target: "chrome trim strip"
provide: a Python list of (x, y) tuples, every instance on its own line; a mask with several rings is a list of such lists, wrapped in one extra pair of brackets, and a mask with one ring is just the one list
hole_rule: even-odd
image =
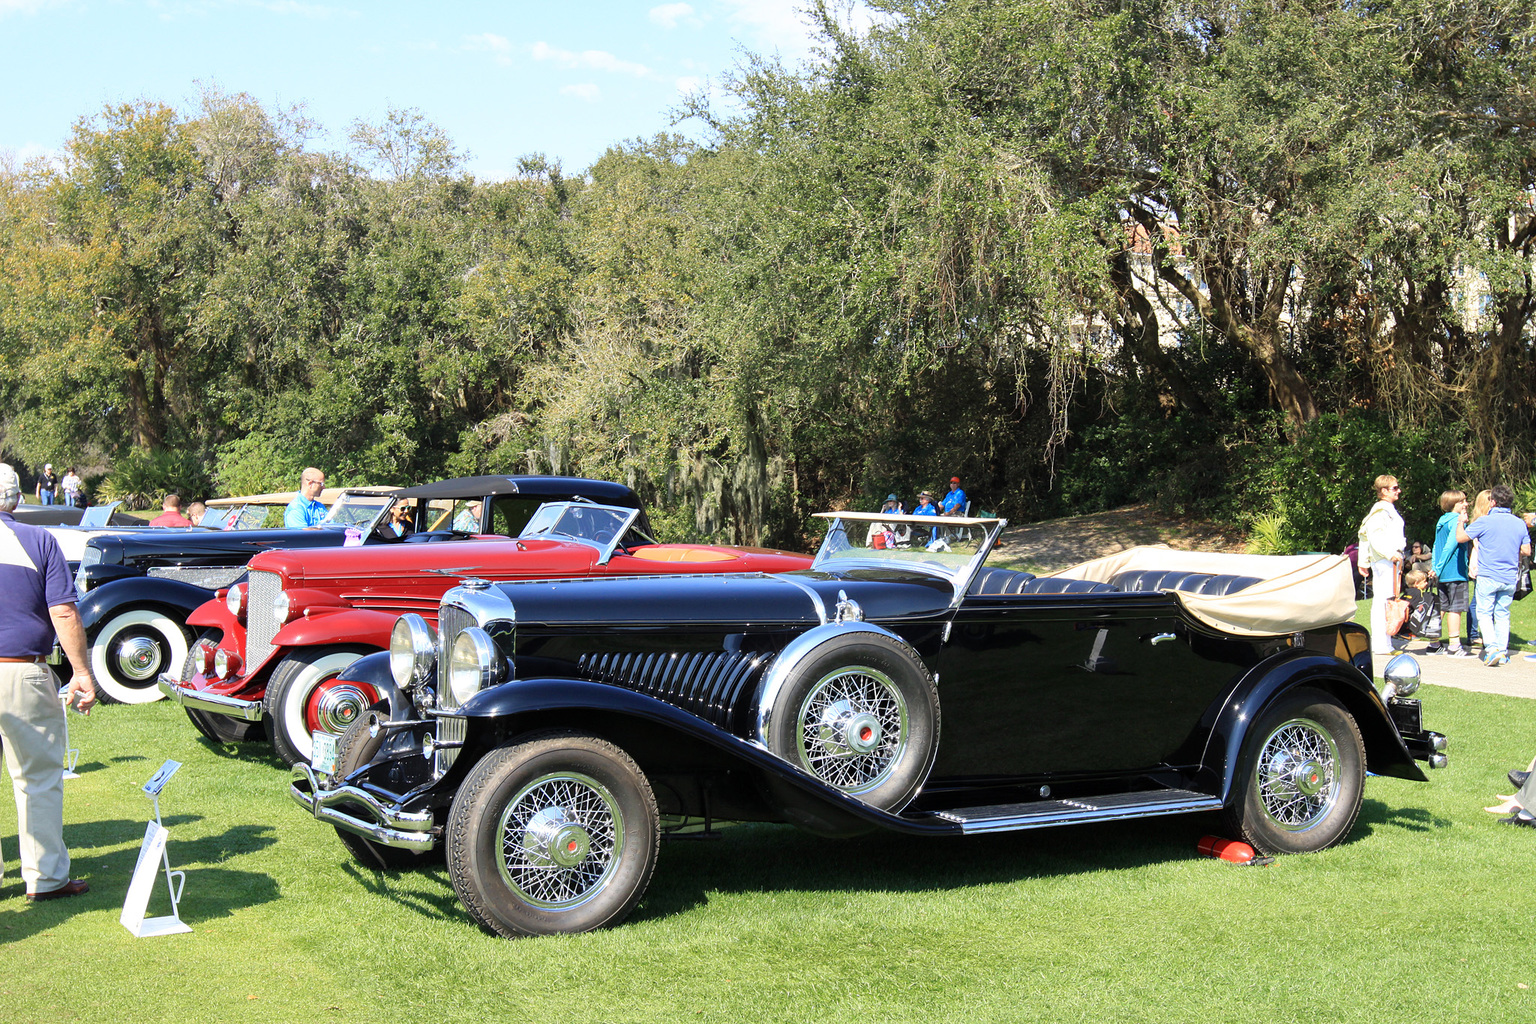
[[(387, 846), (416, 851), (432, 850), (438, 842), (432, 832), (433, 818), (430, 811), (404, 812), (395, 805), (387, 805), (372, 793), (355, 786), (341, 786), (334, 789), (322, 789), (312, 767), (300, 761), (293, 768), (289, 793), (292, 799), (311, 813), (315, 818)], [(333, 806), (340, 803), (362, 805), (375, 817), (375, 821), (368, 821)], [(301, 781), (310, 786), (307, 792), (299, 787)]]
[(763, 749), (768, 750), (767, 738), (770, 730), (772, 708), (789, 674), (816, 648), (825, 642), (839, 636), (857, 633), (879, 634), (907, 647), (906, 641), (885, 628), (866, 622), (827, 623), (822, 624), (791, 640), (776, 657), (759, 685), (756, 698), (757, 711), (754, 733), (751, 742)]
[(810, 597), (814, 605), (818, 619), (819, 625), (827, 625), (830, 620), (824, 601), (818, 591), (806, 582), (791, 575), (779, 575), (772, 578), (797, 586)]
[(185, 707), (212, 712), (253, 722), (262, 720), (264, 713), (261, 701), (207, 693), (188, 686), (181, 685), (175, 677), (165, 672), (159, 678), (157, 687), (171, 701)]

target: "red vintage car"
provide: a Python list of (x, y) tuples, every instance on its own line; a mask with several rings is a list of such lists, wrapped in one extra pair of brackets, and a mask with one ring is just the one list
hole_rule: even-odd
[(407, 544), (266, 551), (251, 559), (248, 577), (189, 614), (187, 624), (204, 630), (177, 676), (161, 675), (158, 687), (172, 700), (185, 706), (194, 725), (208, 738), (225, 743), (260, 738), (264, 728), (280, 757), (289, 765), (310, 758), (314, 731), (340, 733), (380, 698), (370, 687), (334, 678), (357, 657), (389, 648), (391, 632), (399, 615), (414, 611), (435, 624), (439, 598), (466, 577), (490, 581), (695, 573), (786, 572), (810, 567), (810, 556), (768, 549), (658, 543), (642, 531), (640, 509), (565, 501), (540, 505), (517, 537), (469, 540), (449, 545)]

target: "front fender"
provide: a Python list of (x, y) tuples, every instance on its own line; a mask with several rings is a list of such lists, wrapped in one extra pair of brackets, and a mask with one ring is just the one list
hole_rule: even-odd
[(471, 721), (469, 735), (487, 747), (519, 735), (548, 728), (567, 728), (600, 735), (629, 752), (647, 772), (654, 767), (642, 751), (649, 751), (662, 765), (689, 740), (715, 752), (720, 765), (754, 773), (772, 794), (772, 807), (782, 818), (819, 835), (850, 836), (878, 827), (919, 834), (949, 834), (957, 829), (951, 824), (885, 812), (845, 794), (802, 771), (761, 746), (719, 728), (690, 713), (649, 695), (599, 682), (561, 677), (516, 680), (479, 692), (455, 712)]
[(399, 614), (365, 609), (337, 609), (321, 608), (316, 615), (301, 617), (281, 627), (274, 636), (273, 645), (280, 647), (297, 647), (339, 643), (358, 643), (388, 650), (392, 630)]
[(388, 650), (366, 655), (353, 662), (338, 674), (337, 680), (360, 682), (373, 686), (383, 699), (388, 701), (391, 721), (406, 721), (416, 716), (416, 710), (396, 685), (390, 669)]
[(1386, 708), (1370, 681), (1352, 666), (1346, 666), (1335, 658), (1295, 649), (1263, 662), (1241, 680), (1228, 696), (1215, 719), (1202, 762), (1205, 768), (1220, 774), (1220, 794), (1225, 800), (1231, 796), (1244, 743), (1254, 723), (1274, 701), (1296, 688), (1306, 686), (1326, 692), (1338, 699), (1357, 722), (1366, 750), (1366, 768), (1373, 773), (1418, 781), (1427, 781), (1397, 731)]
[(235, 635), (236, 631), (243, 633), (243, 627), (229, 610), (225, 601), (216, 597), (204, 602), (187, 615), (186, 625), (220, 629), (226, 637)]
[(174, 618), (183, 621), (193, 611), (208, 602), (213, 592), (200, 587), (162, 577), (135, 577), (112, 581), (88, 592), (78, 605), (77, 609), (83, 628), (88, 632), (124, 608), (151, 606), (163, 609)]

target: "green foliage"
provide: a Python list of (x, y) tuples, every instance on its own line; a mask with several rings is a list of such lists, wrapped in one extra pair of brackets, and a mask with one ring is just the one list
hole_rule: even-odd
[(158, 510), (165, 495), (171, 493), (181, 495), (184, 506), (192, 501), (211, 496), (211, 474), (196, 456), (189, 452), (166, 449), (148, 449), (134, 448), (114, 462), (112, 468), (94, 489), (100, 501), (122, 501), (126, 510)]
[(1243, 494), (1247, 508), (1261, 510), (1258, 516), (1278, 518), (1284, 546), (1294, 551), (1318, 550), (1340, 551), (1355, 539), (1361, 519), (1376, 499), (1372, 483), (1382, 473), (1397, 477), (1404, 491), (1397, 508), (1404, 518), (1408, 540), (1432, 538), (1434, 523), (1439, 518), (1438, 495), (1460, 477), (1450, 460), (1460, 448), (1459, 439), (1446, 431), (1396, 431), (1373, 415), (1328, 415), (1316, 419), (1294, 442), (1279, 437), (1278, 424), (1270, 441), (1257, 443), (1247, 453), (1247, 483)]
[(225, 496), (253, 495), (296, 489), (300, 475), (307, 463), (297, 458), (288, 444), (278, 438), (259, 432), (253, 432), (243, 437), (226, 443), (219, 448), (214, 476), (218, 491)]
[(1278, 513), (1257, 517), (1251, 524), (1249, 538), (1246, 548), (1247, 553), (1259, 555), (1287, 555), (1297, 553), (1287, 542), (1285, 521)]

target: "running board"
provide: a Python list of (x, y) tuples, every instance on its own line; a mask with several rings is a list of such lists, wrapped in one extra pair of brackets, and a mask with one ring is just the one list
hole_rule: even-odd
[(959, 831), (965, 834), (1008, 831), (1054, 826), (1217, 810), (1224, 806), (1221, 798), (1186, 790), (1166, 789), (1156, 791), (1125, 793), (1060, 800), (1044, 800), (1028, 803), (960, 808), (925, 813), (921, 818), (960, 825)]

